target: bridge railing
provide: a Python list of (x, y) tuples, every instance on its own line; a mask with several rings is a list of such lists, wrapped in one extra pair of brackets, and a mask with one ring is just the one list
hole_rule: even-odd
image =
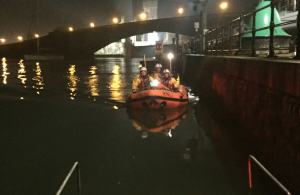
[[(271, 0), (270, 4), (246, 14), (242, 15), (226, 24), (217, 27), (206, 32), (202, 35), (197, 35), (191, 39), (187, 45), (189, 49), (189, 53), (212, 55), (243, 55), (256, 56), (261, 55), (270, 57), (274, 57), (278, 54), (285, 54), (294, 55), (295, 51), (295, 45), (291, 37), (286, 37), (285, 41), (274, 36), (274, 29), (280, 27), (297, 23), (296, 19), (274, 24), (275, 18), (275, 0)], [(266, 9), (271, 8), (271, 14), (269, 26), (257, 29), (256, 26), (257, 13)], [(270, 35), (266, 37), (257, 37), (255, 33), (268, 29), (270, 30)], [(252, 27), (250, 30), (247, 24), (252, 20)], [(286, 2), (282, 0), (280, 2), (276, 1), (278, 6), (282, 2)], [(251, 34), (251, 36), (245, 37), (242, 36), (247, 34)], [(289, 6), (296, 6), (294, 5), (286, 5)], [(261, 19), (265, 21), (265, 18)]]

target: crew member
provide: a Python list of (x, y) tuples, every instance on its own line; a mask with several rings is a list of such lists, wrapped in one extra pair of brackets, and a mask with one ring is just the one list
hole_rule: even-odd
[(156, 63), (155, 68), (153, 72), (150, 76), (154, 79), (158, 79), (156, 80), (161, 81), (162, 77), (161, 71), (162, 67), (162, 65), (161, 64), (157, 64)]
[(137, 92), (147, 87), (150, 83), (151, 81), (152, 83), (153, 79), (151, 76), (147, 75), (147, 68), (145, 67), (141, 67), (140, 70), (140, 76), (137, 77), (133, 82), (132, 86), (132, 90), (133, 92)]
[(166, 68), (163, 72), (164, 77), (163, 78), (161, 81), (161, 83), (167, 87), (172, 90), (176, 90), (178, 88), (179, 84), (176, 80), (176, 79), (170, 76), (170, 71), (167, 69)]

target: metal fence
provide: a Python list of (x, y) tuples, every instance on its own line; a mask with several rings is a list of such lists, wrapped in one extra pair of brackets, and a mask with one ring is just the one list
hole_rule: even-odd
[[(199, 54), (214, 55), (242, 55), (257, 56), (258, 53), (262, 53), (269, 57), (275, 57), (276, 53), (280, 53), (284, 51), (294, 55), (295, 49), (295, 45), (291, 38), (289, 38), (289, 42), (284, 44), (283, 46), (278, 44), (274, 44), (274, 40), (277, 36), (274, 36), (274, 28), (297, 23), (297, 20), (290, 20), (282, 22), (278, 24), (274, 24), (275, 12), (275, 3), (280, 11), (285, 10), (292, 12), (296, 10), (296, 6), (295, 3), (291, 4), (286, 4), (283, 6), (278, 6), (282, 3), (287, 1), (279, 1), (271, 0), (270, 4), (246, 14), (242, 15), (226, 24), (217, 27), (208, 31), (203, 35), (198, 34), (197, 36), (193, 37), (187, 45), (183, 45), (183, 48), (189, 48), (189, 53)], [(257, 13), (270, 7), (271, 9), (271, 14), (269, 26), (261, 28), (256, 29), (256, 21)], [(256, 35), (257, 32), (270, 29), (270, 33), (269, 37), (265, 37), (265, 42), (264, 46), (257, 46), (257, 42), (258, 38)], [(249, 37), (247, 44), (243, 35), (247, 34), (251, 33), (252, 37)], [(250, 24), (250, 19), (252, 22), (252, 28), (248, 29), (247, 21)]]

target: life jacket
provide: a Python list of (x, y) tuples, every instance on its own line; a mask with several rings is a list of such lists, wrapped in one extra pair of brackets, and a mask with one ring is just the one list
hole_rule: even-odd
[(160, 79), (164, 78), (163, 77), (161, 73), (158, 73), (155, 69), (152, 75), (154, 75), (152, 77), (154, 78), (155, 73), (156, 74), (157, 74)]
[(172, 78), (170, 75), (169, 78), (166, 80), (163, 78), (161, 83), (167, 87), (172, 90), (173, 89), (173, 85), (171, 83)]
[(140, 90), (145, 88), (146, 87), (150, 84), (150, 81), (149, 76), (145, 76), (147, 77), (145, 78), (141, 76), (139, 76), (139, 78), (141, 82), (138, 87)]

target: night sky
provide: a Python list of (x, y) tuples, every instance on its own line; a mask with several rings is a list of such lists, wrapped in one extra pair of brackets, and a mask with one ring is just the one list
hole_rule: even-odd
[[(89, 27), (90, 22), (94, 22), (98, 26), (111, 24), (111, 21), (114, 16), (119, 16), (123, 15), (127, 18), (132, 19), (133, 9), (143, 11), (141, 7), (141, 3), (134, 3), (136, 7), (132, 8), (132, 0), (39, 0), (39, 27), (40, 29), (39, 34), (46, 35), (50, 32), (59, 27), (66, 28), (71, 25), (75, 29), (85, 28)], [(20, 35), (25, 37), (28, 33), (32, 17), (33, 21), (31, 31), (36, 34), (36, 16), (35, 18), (37, 0), (0, 0), (1, 4), (0, 9), (0, 37), (6, 38), (8, 43), (10, 42)], [(196, 13), (192, 11), (192, 5), (187, 3), (187, 0), (159, 0), (159, 12), (158, 14), (160, 18), (177, 16), (176, 9), (181, 6), (185, 8), (190, 7), (185, 13), (187, 15), (193, 15)], [(257, 4), (258, 0), (229, 0), (227, 1), (236, 7), (240, 4), (240, 7), (250, 10)], [(217, 10), (217, 4), (222, 0), (209, 0), (207, 7), (210, 8), (209, 12), (213, 12)], [(229, 10), (232, 12), (239, 12), (240, 8), (234, 8), (237, 10)], [(251, 3), (244, 6), (245, 1), (251, 1)], [(133, 0), (136, 2), (143, 1), (141, 0)]]

